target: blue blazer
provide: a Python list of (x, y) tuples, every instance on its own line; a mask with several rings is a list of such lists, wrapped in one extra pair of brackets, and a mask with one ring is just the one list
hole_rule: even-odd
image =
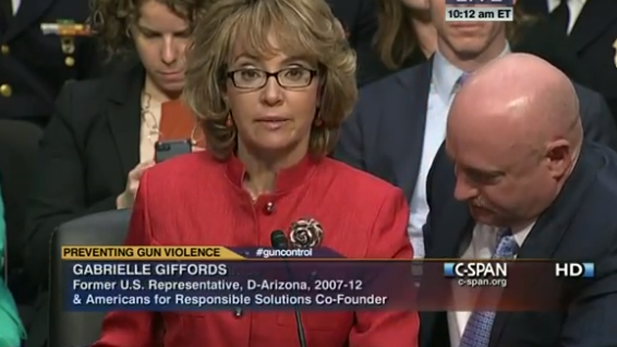
[[(358, 103), (350, 117), (343, 125), (339, 143), (334, 153), (336, 159), (381, 178), (402, 189), (408, 201), (411, 199), (419, 173), (424, 137), (429, 91), (432, 75), (432, 59), (417, 66), (403, 70), (381, 80), (363, 87), (360, 91)], [(617, 128), (607, 104), (601, 95), (585, 87), (574, 84), (580, 101), (580, 110), (586, 139), (605, 144), (617, 151)]]
[(4, 207), (0, 192), (0, 271), (2, 271), (0, 275), (0, 347), (16, 347), (21, 345), (21, 340), (25, 335), (23, 326), (19, 317), (17, 309), (11, 293), (6, 285), (4, 278), (4, 264), (6, 229), (4, 218)]

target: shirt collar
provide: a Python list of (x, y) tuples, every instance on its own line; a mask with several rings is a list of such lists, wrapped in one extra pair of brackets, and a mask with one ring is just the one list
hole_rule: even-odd
[(525, 226), (520, 227), (512, 228), (512, 234), (518, 245), (521, 247), (534, 226), (535, 225), (535, 221)]
[[(550, 12), (551, 12), (560, 5), (561, 1), (559, 0), (548, 0), (549, 13)], [(582, 8), (585, 5), (586, 1), (587, 0), (568, 0), (568, 4), (571, 5), (571, 4), (575, 4)]]
[[(459, 79), (465, 72), (451, 63), (437, 50), (434, 57), (432, 70), (433, 83), (439, 96), (444, 102), (448, 102), (451, 98), (457, 82)], [(506, 45), (499, 57), (501, 57), (511, 52), (510, 45), (506, 42)]]

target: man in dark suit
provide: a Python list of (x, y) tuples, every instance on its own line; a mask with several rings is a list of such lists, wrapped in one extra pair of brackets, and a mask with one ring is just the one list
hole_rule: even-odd
[(548, 19), (558, 31), (568, 35), (569, 42), (590, 73), (599, 78), (595, 78), (592, 88), (602, 93), (606, 97), (613, 114), (617, 117), (617, 65), (617, 1), (611, 0), (518, 0), (525, 12), (542, 16)]
[(23, 119), (44, 126), (53, 112), (55, 98), (66, 81), (88, 78), (97, 74), (99, 61), (97, 51), (92, 38), (85, 35), (88, 31), (69, 33), (63, 37), (58, 36), (57, 24), (65, 23), (69, 29), (76, 29), (71, 24), (85, 24), (90, 13), (88, 1), (56, 0), (0, 0), (0, 118)]
[[(499, 259), (510, 256), (519, 259), (559, 259), (565, 261), (587, 261), (595, 263), (595, 277), (590, 280), (569, 282), (552, 295), (567, 301), (570, 309), (566, 312), (499, 312), (495, 314), (479, 312), (421, 312), (421, 347), (448, 346), (500, 347), (617, 346), (617, 335), (612, 333), (617, 303), (617, 218), (602, 207), (617, 204), (617, 154), (606, 146), (584, 140), (583, 125), (579, 115), (578, 98), (568, 78), (546, 62), (529, 55), (514, 54), (489, 64), (470, 77), (454, 99), (447, 125), (446, 146), (451, 163), (446, 155), (437, 157), (428, 185), (430, 212), (425, 229), (426, 258)], [(454, 286), (451, 293), (455, 297), (457, 292)]]
[[(425, 193), (426, 177), (436, 153), (444, 139), (447, 114), (451, 100), (466, 75), (499, 56), (511, 53), (506, 40), (505, 24), (501, 22), (485, 22), (469, 23), (445, 22), (445, 0), (431, 0), (430, 4), (433, 21), (438, 33), (438, 51), (433, 58), (426, 63), (397, 73), (362, 89), (356, 109), (344, 125), (339, 145), (334, 154), (335, 158), (382, 178), (401, 188), (410, 202), (411, 214), (408, 232), (415, 249), (414, 254), (419, 257), (423, 256), (422, 230), (428, 210)], [(617, 148), (617, 129), (605, 103), (600, 95), (581, 86), (577, 86), (584, 126), (589, 139), (610, 144), (613, 148)]]

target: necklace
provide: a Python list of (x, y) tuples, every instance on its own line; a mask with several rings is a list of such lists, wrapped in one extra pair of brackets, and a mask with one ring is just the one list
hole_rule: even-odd
[(152, 98), (150, 94), (143, 92), (142, 95), (141, 120), (147, 130), (147, 137), (148, 141), (154, 144), (158, 139), (161, 135), (160, 130), (160, 125), (157, 117), (153, 114), (151, 110), (151, 106)]

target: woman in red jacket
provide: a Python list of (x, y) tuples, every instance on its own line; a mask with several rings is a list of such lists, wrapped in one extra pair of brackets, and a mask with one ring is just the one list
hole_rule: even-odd
[[(321, 245), (333, 249), (349, 258), (412, 259), (412, 250), (406, 236), (408, 208), (401, 191), (378, 179), (326, 157), (335, 144), (341, 123), (350, 112), (356, 100), (355, 57), (340, 26), (323, 0), (218, 0), (212, 2), (199, 19), (188, 55), (185, 94), (188, 103), (198, 116), (206, 135), (207, 150), (172, 159), (146, 170), (136, 197), (127, 245), (207, 245), (268, 247), (272, 230), (287, 229), (293, 222), (308, 218), (318, 221), (323, 231)], [(104, 321), (102, 336), (95, 347), (148, 347), (162, 345), (169, 347), (286, 347), (299, 345), (293, 312), (190, 312), (112, 312)], [(418, 317), (415, 311), (339, 311), (335, 312), (301, 312), (307, 345), (321, 347), (408, 347), (417, 345)]]

